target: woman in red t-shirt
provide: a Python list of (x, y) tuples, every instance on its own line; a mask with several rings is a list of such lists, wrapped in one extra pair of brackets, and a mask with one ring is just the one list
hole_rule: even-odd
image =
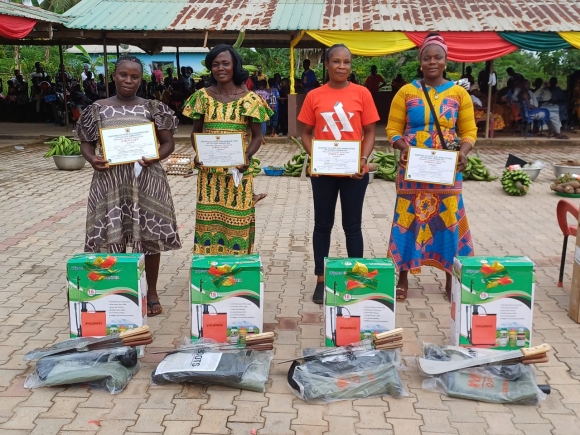
[(324, 295), (324, 259), (329, 253), (332, 228), (334, 224), (336, 203), (339, 193), (341, 198), (342, 224), (346, 239), (347, 250), (349, 257), (362, 257), (364, 249), (363, 238), (361, 228), (364, 197), (369, 180), (367, 168), (367, 162), (375, 142), (375, 123), (380, 119), (372, 97), (368, 89), (348, 81), (351, 71), (352, 54), (344, 44), (337, 44), (327, 49), (325, 59), (329, 80), (326, 84), (309, 92), (306, 97), (298, 119), (303, 125), (301, 138), (306, 151), (312, 153), (312, 139), (325, 140), (354, 140), (362, 142), (361, 153), (361, 172), (350, 176), (311, 176), (315, 215), (315, 225), (313, 235), (313, 243), (317, 283), (313, 297), (313, 303), (322, 304)]

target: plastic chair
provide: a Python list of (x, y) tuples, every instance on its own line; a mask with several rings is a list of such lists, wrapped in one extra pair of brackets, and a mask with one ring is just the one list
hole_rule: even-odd
[[(523, 98), (520, 102), (522, 122), (524, 123), (524, 132), (526, 139), (530, 128), (534, 122), (540, 122), (540, 126), (543, 126), (543, 124), (548, 122), (550, 115), (548, 109), (544, 108), (540, 108), (530, 109), (527, 102)], [(543, 118), (535, 118), (535, 114), (536, 115), (541, 113), (545, 114)]]
[(556, 211), (558, 223), (564, 236), (559, 277), (558, 282), (558, 287), (562, 287), (567, 247), (568, 237), (571, 236), (577, 237), (578, 225), (569, 225), (567, 219), (567, 214), (570, 213), (575, 219), (577, 221), (579, 217), (579, 208), (567, 200), (563, 199), (558, 202)]

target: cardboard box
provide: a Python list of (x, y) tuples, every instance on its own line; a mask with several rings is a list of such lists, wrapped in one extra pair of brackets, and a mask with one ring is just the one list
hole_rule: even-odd
[(216, 341), (233, 343), (244, 342), (247, 334), (259, 333), (263, 332), (263, 311), (264, 291), (263, 276), (261, 272), (261, 261), (259, 255), (229, 256), (214, 256), (194, 255), (192, 260), (190, 293), (191, 315), (192, 322), (191, 335), (192, 340), (196, 340), (201, 337), (215, 339)]
[(458, 257), (454, 259), (451, 304), (451, 320), (450, 324), (451, 344), (457, 346), (486, 348), (502, 350), (512, 350), (531, 346), (534, 299), (534, 263), (526, 256), (507, 256), (505, 257)]
[(324, 303), (325, 325), (325, 346), (341, 346), (369, 338), (378, 333), (387, 331), (395, 328), (395, 269), (391, 259), (353, 259), (325, 258), (325, 299)]
[[(67, 262), (67, 290), (70, 324), (70, 338), (81, 337), (97, 337), (119, 333), (145, 325), (147, 318), (147, 308), (146, 304), (147, 286), (145, 271), (145, 262), (143, 254), (77, 254)], [(139, 356), (143, 354), (144, 346), (138, 348)]]
[(575, 251), (574, 260), (572, 281), (571, 286), (570, 301), (569, 306), (569, 315), (576, 323), (580, 323), (580, 237), (577, 237)]

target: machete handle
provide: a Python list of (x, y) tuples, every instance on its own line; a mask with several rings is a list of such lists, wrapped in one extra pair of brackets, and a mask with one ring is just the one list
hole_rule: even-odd
[(377, 334), (376, 333), (375, 341), (401, 334), (403, 333), (403, 328), (395, 328), (395, 329)]
[(544, 354), (551, 350), (551, 346), (546, 343), (541, 344), (541, 345), (529, 348), (522, 348), (521, 351), (525, 357), (531, 357), (531, 356)]
[(124, 338), (145, 333), (149, 331), (149, 325), (145, 325), (131, 330), (127, 330), (119, 334), (119, 338)]
[(275, 335), (274, 332), (266, 332), (264, 333), (256, 334), (252, 334), (246, 335), (246, 343), (251, 342), (256, 340), (273, 339), (274, 339)]

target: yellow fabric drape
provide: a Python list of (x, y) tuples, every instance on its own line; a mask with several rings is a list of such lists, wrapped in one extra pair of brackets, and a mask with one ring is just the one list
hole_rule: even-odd
[(294, 65), (295, 61), (294, 56), (294, 48), (302, 38), (306, 32), (301, 31), (299, 35), (292, 40), (290, 46), (290, 93), (295, 95), (295, 74)]
[(574, 47), (580, 49), (580, 32), (558, 32), (559, 35), (567, 42)]
[(306, 32), (309, 36), (327, 46), (331, 46), (340, 43), (346, 45), (352, 54), (362, 56), (383, 56), (415, 48), (416, 44), (411, 41), (403, 32), (378, 32), (356, 31), (315, 31), (307, 30)]

